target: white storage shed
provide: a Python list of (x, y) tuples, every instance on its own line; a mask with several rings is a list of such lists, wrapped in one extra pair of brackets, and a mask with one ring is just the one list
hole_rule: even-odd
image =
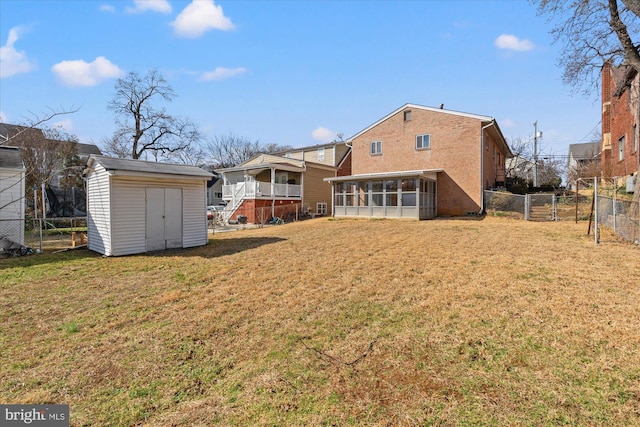
[(4, 245), (10, 242), (17, 243), (24, 246), (25, 184), (25, 167), (22, 158), (20, 148), (16, 147), (2, 146), (0, 149), (0, 240), (4, 238), (4, 243), (0, 243), (0, 245)]
[(187, 248), (206, 244), (208, 239), (206, 208), (206, 183), (213, 176), (199, 167), (90, 155), (84, 175), (86, 180), (88, 243), (89, 249), (108, 256), (119, 256), (175, 248)]

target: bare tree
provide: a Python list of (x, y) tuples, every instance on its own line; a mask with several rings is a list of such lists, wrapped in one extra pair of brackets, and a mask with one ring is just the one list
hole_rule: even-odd
[[(59, 128), (47, 128), (43, 129), (29, 128), (17, 134), (11, 140), (11, 145), (20, 147), (25, 168), (25, 189), (35, 188), (40, 201), (41, 193), (42, 184), (47, 188), (55, 178), (60, 178), (60, 183), (62, 187), (66, 186), (70, 187), (79, 185), (81, 170), (77, 162), (77, 137), (67, 133)], [(33, 195), (32, 191), (26, 191), (25, 196), (29, 204), (34, 205)]]
[(563, 0), (534, 0), (533, 3), (538, 5), (538, 14), (547, 16), (549, 21), (554, 25), (551, 32), (555, 40), (563, 43), (563, 50), (558, 64), (564, 68), (563, 81), (575, 90), (582, 88), (585, 94), (592, 94), (594, 88), (599, 87), (600, 71), (604, 62), (609, 61), (614, 65), (625, 63), (640, 71), (640, 56), (636, 39), (640, 36), (640, 22), (638, 21), (640, 6), (638, 0), (575, 0), (570, 2)]
[(125, 146), (129, 148), (128, 158), (138, 159), (145, 153), (152, 152), (155, 157), (167, 158), (171, 154), (186, 149), (193, 143), (197, 143), (201, 138), (198, 127), (189, 120), (172, 116), (167, 113), (164, 108), (158, 108), (155, 103), (161, 101), (171, 102), (176, 96), (172, 88), (157, 70), (152, 69), (142, 76), (135, 72), (128, 73), (126, 77), (118, 79), (115, 87), (116, 91), (113, 97), (108, 104), (108, 108), (116, 114), (116, 121), (118, 128), (108, 141), (105, 151), (119, 156), (123, 155)]
[[(551, 21), (557, 21), (552, 31), (556, 41), (562, 40), (564, 47), (559, 63), (564, 67), (563, 81), (576, 89), (583, 86), (585, 93), (591, 93), (592, 89), (598, 87), (601, 67), (607, 61), (615, 66), (623, 64), (627, 65), (636, 73), (627, 73), (621, 88), (628, 88), (636, 74), (640, 73), (640, 1), (636, 0), (574, 0), (570, 2), (562, 0), (529, 0), (537, 3), (539, 14), (548, 16)], [(636, 179), (634, 202), (640, 202), (640, 179)], [(640, 112), (636, 111), (636, 122), (640, 121)], [(603, 174), (609, 174), (604, 169)]]
[(22, 139), (22, 134), (27, 133), (39, 132), (38, 127), (58, 116), (72, 114), (78, 111), (81, 108), (72, 106), (69, 110), (62, 107), (55, 109), (50, 107), (46, 107), (46, 111), (39, 114), (29, 111), (31, 118), (25, 118), (24, 122), (18, 125), (14, 125), (5, 128), (6, 134), (4, 133), (0, 134), (0, 145), (7, 145), (12, 146), (16, 140)]
[(270, 144), (262, 145), (258, 140), (252, 141), (244, 137), (238, 136), (230, 132), (228, 135), (218, 136), (214, 137), (209, 143), (207, 147), (211, 160), (212, 168), (225, 168), (235, 166), (243, 162), (260, 153), (273, 153), (287, 150), (293, 148), (286, 145)]

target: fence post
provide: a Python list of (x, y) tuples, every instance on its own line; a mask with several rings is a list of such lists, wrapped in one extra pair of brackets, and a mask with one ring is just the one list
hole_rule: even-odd
[(616, 200), (617, 186), (614, 178), (614, 190), (612, 202), (613, 206), (612, 205), (613, 217), (613, 227), (614, 233), (617, 233), (617, 205)]
[(530, 196), (531, 195), (527, 194), (525, 196), (524, 210), (525, 210), (524, 214), (524, 218), (525, 220), (529, 220), (530, 218)]
[(41, 219), (35, 219), (38, 221), (39, 229), (39, 253), (42, 254), (43, 252), (43, 237), (42, 232), (43, 220)]
[(594, 230), (594, 234), (595, 244), (599, 244), (599, 235), (598, 212), (598, 178), (594, 176)]

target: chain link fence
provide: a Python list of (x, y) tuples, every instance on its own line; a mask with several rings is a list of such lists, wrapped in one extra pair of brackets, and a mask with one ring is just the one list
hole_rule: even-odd
[(565, 221), (572, 220), (576, 222), (583, 221), (588, 223), (587, 234), (594, 233), (595, 241), (599, 242), (602, 237), (600, 227), (605, 227), (611, 231), (613, 235), (634, 243), (640, 242), (640, 201), (638, 197), (632, 200), (630, 196), (613, 185), (614, 181), (598, 180), (582, 180), (581, 185), (582, 189), (577, 192), (565, 192), (558, 194), (533, 194), (521, 195), (495, 191), (485, 191), (484, 207), (487, 214), (498, 216), (505, 216), (534, 221)]
[(0, 256), (4, 257), (19, 256), (36, 253), (49, 253), (86, 245), (87, 222), (86, 217), (68, 217), (64, 218), (27, 218), (23, 220), (0, 220)]

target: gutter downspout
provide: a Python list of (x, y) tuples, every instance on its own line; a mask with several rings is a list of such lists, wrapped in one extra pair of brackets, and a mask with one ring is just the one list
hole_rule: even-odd
[(481, 128), (481, 136), (480, 159), (480, 181), (481, 185), (480, 192), (480, 208), (479, 215), (484, 215), (484, 160), (485, 142), (484, 131), (495, 124), (495, 119), (492, 119), (490, 123), (486, 125)]

